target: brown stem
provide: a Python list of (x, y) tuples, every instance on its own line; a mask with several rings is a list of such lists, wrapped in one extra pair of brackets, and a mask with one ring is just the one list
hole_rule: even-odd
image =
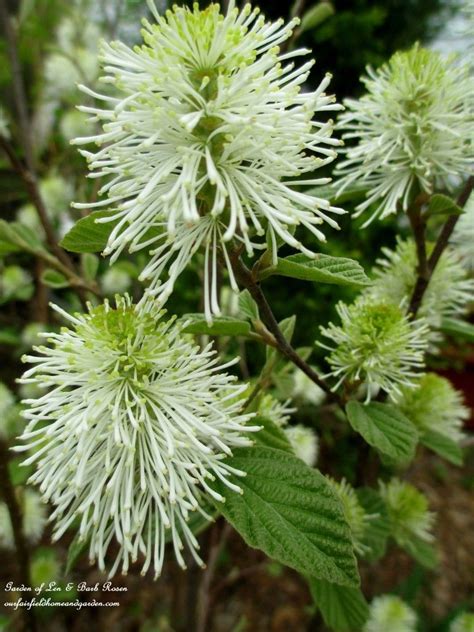
[[(411, 319), (415, 319), (418, 312), (428, 285), (441, 256), (446, 248), (460, 215), (450, 215), (446, 221), (439, 235), (431, 255), (427, 261), (420, 260), (420, 248), (418, 243), (419, 237), (415, 231), (415, 240), (417, 244), (418, 260), (418, 274), (407, 312)], [(474, 177), (470, 176), (465, 185), (457, 200), (457, 206), (463, 208), (469, 198), (474, 186)], [(424, 241), (424, 228), (423, 230), (423, 243)]]
[(220, 554), (228, 539), (232, 529), (229, 523), (225, 523), (219, 534), (219, 528), (216, 523), (212, 528), (210, 534), (210, 549), (207, 563), (199, 589), (196, 616), (196, 623), (195, 632), (206, 632), (211, 599), (210, 596), (210, 591), (215, 572)]
[[(16, 496), (14, 487), (11, 481), (8, 466), (9, 456), (7, 447), (3, 441), (0, 441), (0, 492), (7, 507), (10, 518), (16, 551), (19, 570), (19, 578), (21, 583), (28, 587), (31, 587), (30, 565), (30, 558), (27, 543), (22, 529), (23, 519), (22, 512)], [(25, 629), (31, 632), (37, 632), (38, 629), (36, 621), (34, 607), (29, 610), (24, 608), (25, 624)]]
[(328, 384), (302, 359), (291, 345), (285, 338), (259, 284), (255, 279), (252, 273), (242, 261), (240, 257), (240, 253), (233, 253), (231, 256), (231, 262), (235, 276), (240, 285), (249, 290), (250, 294), (257, 304), (262, 319), (267, 328), (274, 337), (278, 350), (294, 364), (299, 368), (333, 400), (343, 407), (344, 403), (342, 398), (331, 390)]

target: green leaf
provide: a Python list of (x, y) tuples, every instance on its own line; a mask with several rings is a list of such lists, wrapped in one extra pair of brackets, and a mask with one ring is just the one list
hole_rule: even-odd
[(183, 329), (183, 333), (189, 333), (199, 335), (222, 336), (246, 336), (251, 332), (251, 328), (249, 322), (230, 317), (225, 316), (214, 318), (212, 325), (208, 324), (203, 314), (198, 313), (194, 314), (187, 314), (183, 316), (182, 320), (189, 323)]
[(277, 266), (269, 267), (262, 271), (260, 278), (263, 279), (273, 275), (278, 275), (307, 281), (340, 285), (357, 286), (357, 287), (366, 286), (371, 283), (363, 269), (357, 261), (347, 258), (337, 257), (321, 254), (317, 254), (315, 258), (310, 258), (302, 254), (296, 254), (285, 258), (279, 259)]
[(75, 536), (70, 545), (68, 551), (66, 563), (65, 574), (69, 574), (76, 564), (78, 560), (88, 547), (88, 543), (87, 539), (80, 539), (79, 531)]
[(444, 333), (456, 336), (461, 338), (467, 341), (467, 342), (474, 343), (474, 325), (468, 322), (460, 320), (453, 318), (446, 318), (442, 320), (441, 327), (441, 331)]
[(387, 510), (386, 505), (380, 494), (373, 489), (368, 487), (356, 489), (358, 499), (365, 511), (371, 518), (367, 522), (362, 544), (367, 546), (370, 550), (363, 556), (370, 561), (376, 561), (385, 555), (387, 545), (387, 541), (390, 534), (390, 523)]
[(84, 276), (88, 281), (94, 281), (97, 275), (99, 267), (99, 258), (95, 255), (91, 253), (84, 253), (81, 257), (81, 264)]
[(11, 328), (5, 329), (0, 330), (0, 344), (5, 345), (19, 345), (21, 341), (21, 337), (19, 333), (15, 330)]
[(335, 12), (331, 3), (324, 1), (317, 4), (304, 13), (298, 32), (298, 33), (302, 33), (306, 31), (311, 30), (332, 16)]
[[(294, 333), (296, 322), (296, 316), (294, 315), (284, 319), (279, 323), (279, 327), (287, 342), (291, 343), (292, 338)], [(263, 370), (265, 371), (266, 369), (275, 368), (275, 363), (280, 356), (280, 352), (273, 347), (267, 345), (266, 352), (266, 362), (265, 366)]]
[(308, 580), (310, 591), (317, 607), (318, 607), (325, 622), (330, 628), (336, 632), (346, 632), (356, 630), (360, 630), (364, 625), (368, 617), (369, 611), (367, 602), (363, 594), (359, 588), (352, 588), (331, 583), (327, 581), (310, 577)]
[(360, 433), (367, 443), (396, 462), (403, 463), (409, 462), (414, 456), (418, 438), (418, 433), (415, 426), (398, 409), (391, 405), (376, 402), (365, 405), (355, 401), (350, 401), (345, 408), (350, 423), (354, 430)]
[(434, 546), (430, 543), (418, 538), (412, 538), (411, 540), (406, 542), (403, 547), (420, 565), (426, 568), (431, 569), (435, 568), (439, 563), (439, 559), (438, 554)]
[(251, 419), (251, 425), (262, 426), (262, 430), (252, 435), (257, 444), (266, 447), (282, 450), (291, 454), (293, 454), (293, 450), (283, 430), (271, 420), (265, 417), (258, 416)]
[(347, 586), (357, 586), (359, 581), (356, 562), (353, 551), (350, 530), (345, 520), (341, 504), (328, 482), (320, 472), (307, 466), (297, 457), (272, 448), (254, 447), (235, 449), (233, 457), (229, 457), (226, 462), (231, 466), (247, 473), (244, 477), (232, 475), (230, 480), (244, 491), (240, 495), (218, 480), (212, 483), (213, 488), (226, 499), (224, 503), (215, 502), (224, 516), (242, 536), (249, 546), (261, 549), (270, 557), (305, 574)]
[(64, 237), (60, 243), (61, 246), (67, 250), (78, 253), (93, 253), (103, 251), (107, 244), (108, 239), (112, 231), (118, 220), (105, 223), (97, 223), (96, 220), (110, 215), (110, 211), (96, 211), (86, 217), (79, 220), (75, 224)]
[(245, 289), (239, 294), (238, 301), (238, 305), (240, 314), (251, 321), (259, 320), (260, 317), (258, 307), (256, 303), (252, 297), (247, 289)]
[(422, 434), (420, 441), (422, 444), (439, 455), (455, 465), (459, 466), (463, 466), (463, 452), (461, 447), (452, 439), (434, 431), (429, 431)]
[(57, 271), (52, 269), (46, 269), (41, 276), (42, 282), (49, 287), (57, 289), (68, 287), (70, 284), (68, 280), (64, 275)]
[(459, 215), (463, 213), (463, 209), (457, 205), (457, 203), (449, 197), (445, 195), (441, 194), (434, 194), (431, 198), (428, 207), (427, 211), (427, 215), (431, 216), (434, 215)]
[(34, 254), (40, 252), (45, 252), (43, 244), (34, 231), (24, 225), (17, 222), (8, 222), (4, 220), (0, 220), (0, 249), (7, 250), (11, 252), (26, 251)]

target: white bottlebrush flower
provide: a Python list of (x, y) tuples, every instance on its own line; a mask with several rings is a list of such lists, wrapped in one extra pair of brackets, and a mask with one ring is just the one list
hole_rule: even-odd
[[(47, 521), (46, 506), (42, 501), (40, 495), (32, 489), (27, 488), (22, 491), (19, 499), (23, 517), (23, 533), (26, 539), (32, 544), (37, 543), (41, 538)], [(9, 549), (13, 549), (15, 545), (13, 531), (9, 513), (6, 504), (2, 502), (0, 504), (0, 546)]]
[(123, 293), (130, 289), (132, 282), (130, 274), (125, 270), (114, 266), (110, 268), (101, 276), (100, 281), (103, 292), (107, 295), (113, 295), (117, 293)]
[[(431, 328), (436, 329), (440, 327), (442, 319), (447, 317), (454, 318), (462, 317), (466, 312), (470, 302), (474, 301), (474, 279), (469, 279), (457, 253), (453, 250), (448, 248), (443, 253), (434, 271), (424, 295), (419, 311), (419, 315), (426, 319)], [(381, 300), (395, 304), (408, 303), (411, 297), (417, 279), (417, 258), (415, 242), (411, 239), (404, 240), (398, 239), (395, 251), (387, 248), (381, 249), (386, 258), (377, 260), (378, 266), (374, 269), (375, 282), (363, 292), (374, 300)]]
[(474, 632), (474, 613), (465, 612), (457, 616), (455, 620), (450, 624), (449, 632)]
[(377, 216), (383, 217), (395, 212), (400, 205), (406, 211), (417, 192), (423, 191), (429, 194), (438, 188), (450, 188), (451, 183), (465, 177), (474, 158), (472, 128), (474, 121), (474, 83), (467, 66), (457, 65), (453, 56), (445, 59), (437, 52), (424, 49), (417, 44), (409, 51), (396, 53), (389, 62), (377, 70), (367, 69), (368, 76), (361, 78), (368, 92), (359, 99), (345, 99), (346, 110), (339, 118), (338, 127), (345, 131), (343, 138), (351, 143), (346, 151), (346, 158), (335, 171), (342, 176), (338, 183), (340, 192), (353, 183), (366, 185), (368, 189), (366, 200), (356, 207), (358, 215), (374, 204), (376, 209), (369, 222)]
[(397, 404), (406, 415), (422, 432), (433, 431), (445, 436), (459, 443), (464, 437), (463, 429), (464, 421), (470, 418), (470, 410), (464, 405), (462, 394), (454, 388), (449, 380), (433, 373), (426, 373), (421, 379), (416, 388), (402, 388), (402, 394), (397, 400)]
[(424, 367), (424, 356), (428, 343), (428, 328), (422, 320), (409, 321), (400, 307), (384, 302), (371, 302), (362, 297), (349, 306), (339, 301), (336, 309), (341, 321), (341, 325), (330, 324), (320, 328), (322, 334), (333, 342), (331, 346), (318, 342), (320, 346), (330, 351), (327, 360), (331, 368), (329, 375), (339, 378), (334, 390), (346, 381), (356, 384), (364, 384), (367, 390), (367, 402), (376, 390), (383, 389), (392, 399), (399, 394), (401, 386), (414, 386), (420, 370)]
[(295, 369), (293, 376), (293, 386), (291, 394), (292, 399), (298, 400), (314, 406), (318, 406), (322, 404), (326, 397), (326, 393), (305, 374), (300, 369)]
[(333, 478), (327, 477), (328, 481), (340, 500), (341, 501), (346, 521), (350, 527), (353, 540), (354, 548), (360, 555), (369, 550), (367, 546), (363, 544), (363, 540), (366, 530), (368, 522), (375, 516), (371, 514), (367, 514), (365, 510), (359, 501), (355, 490), (344, 478), (336, 482)]
[(319, 452), (319, 440), (315, 431), (301, 424), (295, 425), (284, 428), (284, 432), (290, 443), (297, 457), (298, 457), (311, 467), (315, 465), (317, 461)]
[(283, 402), (279, 400), (270, 393), (265, 393), (260, 399), (258, 407), (258, 414), (269, 419), (279, 427), (283, 427), (287, 425), (291, 416), (297, 410), (291, 406), (291, 400), (287, 400)]
[(387, 483), (380, 481), (380, 493), (386, 505), (391, 526), (391, 532), (398, 544), (402, 547), (410, 543), (414, 537), (427, 542), (432, 542), (434, 538), (432, 531), (435, 520), (435, 514), (428, 509), (428, 501), (422, 492), (409, 483), (393, 478)]
[(45, 334), (51, 346), (35, 347), (36, 355), (25, 356), (24, 360), (33, 365), (22, 377), (22, 383), (40, 384), (48, 389), (45, 395), (24, 402), (29, 423), (22, 437), (25, 445), (15, 449), (33, 451), (24, 464), (37, 463), (31, 482), (38, 483), (43, 496), (56, 507), (52, 516), (56, 523), (54, 536), (57, 540), (77, 520), (81, 537), (89, 542), (89, 555), (104, 569), (107, 550), (114, 536), (120, 546), (111, 575), (121, 566), (124, 573), (140, 554), (145, 557), (142, 572), (153, 566), (156, 576), (161, 570), (167, 533), (172, 541), (178, 564), (186, 566), (181, 551), (185, 543), (200, 564), (197, 540), (187, 524), (188, 517), (196, 511), (206, 515), (202, 507), (204, 497), (222, 498), (209, 484), (217, 478), (237, 493), (240, 489), (228, 479), (230, 474), (242, 474), (223, 461), (233, 447), (251, 444), (247, 434), (259, 428), (246, 425), (251, 415), (240, 414), (239, 392), (247, 386), (234, 385), (235, 378), (223, 372), (210, 346), (200, 350), (175, 321), (163, 321), (157, 306), (146, 313), (135, 307), (128, 296), (117, 296), (114, 310), (108, 301), (84, 314), (69, 315), (55, 307), (71, 324), (59, 333)]
[(0, 106), (0, 137), (2, 137), (9, 140), (10, 136), (9, 122), (4, 109)]
[[(324, 241), (319, 225), (325, 221), (337, 229), (331, 214), (344, 213), (325, 200), (299, 190), (300, 186), (328, 183), (328, 178), (299, 178), (332, 161), (340, 141), (331, 138), (333, 123), (313, 120), (315, 113), (341, 109), (325, 91), (331, 79), (328, 74), (313, 93), (300, 91), (314, 62), (295, 67), (294, 59), (310, 51), (298, 50), (282, 54), (278, 46), (289, 38), (298, 21), (269, 23), (247, 4), (240, 13), (232, 0), (224, 16), (215, 2), (203, 10), (175, 6), (161, 17), (150, 1), (156, 24), (144, 23), (144, 45), (131, 49), (119, 41), (103, 45), (100, 58), (106, 75), (103, 80), (117, 89), (118, 96), (101, 95), (82, 86), (83, 91), (104, 104), (104, 109), (90, 106), (80, 108), (102, 123), (103, 133), (74, 140), (77, 145), (96, 143), (100, 149), (82, 151), (95, 178), (109, 178), (101, 193), (107, 197), (94, 206), (111, 208), (110, 214), (97, 222), (116, 222), (104, 252), (115, 260), (126, 247), (132, 252), (146, 247), (152, 256), (140, 279), (150, 281), (148, 293), (163, 303), (172, 291), (175, 281), (197, 251), (204, 251), (205, 311), (208, 321), (220, 313), (217, 295), (217, 249), (221, 249), (233, 289), (237, 290), (227, 251), (229, 241), (235, 239), (252, 255), (255, 248), (265, 248), (265, 239), (256, 239), (267, 232), (275, 246), (277, 237), (311, 257), (312, 253), (293, 236), (295, 226), (302, 226)], [(79, 208), (92, 208), (90, 203), (75, 205)]]
[(417, 626), (417, 617), (415, 611), (399, 597), (394, 595), (382, 595), (374, 599), (370, 605), (369, 617), (363, 629), (363, 632), (416, 632)]

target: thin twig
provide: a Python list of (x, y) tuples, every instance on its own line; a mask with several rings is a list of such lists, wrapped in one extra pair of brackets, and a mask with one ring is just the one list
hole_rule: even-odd
[(209, 554), (207, 564), (202, 579), (199, 590), (196, 617), (196, 623), (195, 632), (204, 632), (208, 629), (207, 624), (211, 599), (210, 594), (211, 585), (213, 580), (219, 557), (230, 535), (232, 528), (230, 524), (226, 522), (219, 533), (217, 524), (212, 527), (210, 534), (211, 541)]
[(278, 350), (294, 364), (299, 368), (333, 400), (342, 406), (344, 405), (342, 398), (331, 390), (330, 386), (303, 360), (296, 351), (286, 339), (282, 332), (267, 300), (259, 284), (254, 277), (252, 273), (242, 261), (239, 252), (232, 254), (230, 258), (235, 276), (240, 285), (249, 290), (250, 294), (257, 304), (262, 320), (269, 331), (275, 339)]
[[(415, 319), (422, 303), (423, 298), (435, 269), (444, 251), (448, 245), (449, 240), (459, 219), (460, 215), (450, 215), (446, 221), (439, 235), (433, 250), (427, 262), (425, 262), (425, 268), (420, 275), (420, 260), (419, 265), (418, 274), (407, 312), (411, 319)], [(470, 176), (465, 185), (457, 200), (457, 206), (463, 208), (469, 198), (474, 186), (474, 177)], [(417, 240), (417, 236), (415, 232), (415, 240)], [(420, 253), (418, 247), (416, 252)]]
[[(0, 491), (9, 513), (17, 556), (19, 571), (19, 579), (26, 587), (31, 587), (30, 564), (30, 559), (29, 552), (23, 529), (23, 519), (22, 512), (15, 493), (15, 489), (11, 481), (8, 467), (9, 457), (8, 450), (4, 442), (0, 441)], [(25, 624), (25, 628), (31, 632), (36, 632), (38, 628), (36, 620), (34, 608), (28, 609), (24, 608)]]

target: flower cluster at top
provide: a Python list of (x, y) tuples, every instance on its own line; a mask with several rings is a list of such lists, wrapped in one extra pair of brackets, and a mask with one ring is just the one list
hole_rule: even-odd
[(17, 451), (31, 451), (24, 464), (37, 463), (30, 481), (38, 484), (45, 499), (54, 504), (55, 538), (59, 538), (67, 528), (77, 521), (81, 538), (89, 542), (89, 555), (104, 569), (106, 553), (114, 536), (120, 546), (111, 575), (121, 566), (123, 573), (142, 554), (144, 558), (142, 573), (152, 566), (157, 576), (161, 572), (166, 539), (172, 541), (178, 564), (186, 566), (181, 551), (185, 543), (200, 565), (197, 541), (187, 523), (191, 513), (198, 512), (209, 518), (203, 508), (205, 498), (223, 499), (211, 484), (216, 479), (238, 493), (239, 487), (231, 481), (232, 476), (242, 474), (224, 461), (234, 447), (249, 445), (248, 433), (260, 429), (247, 423), (252, 414), (240, 414), (239, 393), (247, 387), (234, 384), (235, 377), (225, 374), (210, 346), (200, 350), (173, 320), (164, 321), (159, 308), (139, 311), (127, 296), (116, 298), (115, 309), (107, 302), (85, 314), (69, 315), (56, 308), (72, 324), (58, 333), (45, 334), (50, 345), (34, 347), (37, 354), (23, 358), (33, 366), (25, 372), (22, 381), (48, 387), (47, 393), (23, 402), (29, 406), (24, 414), (29, 421)]
[(100, 95), (83, 86), (85, 92), (104, 104), (104, 108), (81, 107), (102, 124), (102, 134), (75, 139), (75, 144), (99, 144), (98, 151), (82, 150), (94, 177), (109, 179), (100, 192), (107, 197), (94, 205), (109, 207), (111, 212), (98, 222), (115, 222), (104, 253), (112, 255), (112, 262), (126, 247), (131, 252), (147, 247), (152, 255), (140, 278), (149, 281), (148, 293), (163, 303), (172, 291), (175, 281), (197, 251), (204, 250), (205, 312), (208, 320), (220, 313), (217, 292), (218, 246), (228, 270), (232, 288), (237, 289), (226, 244), (235, 239), (251, 256), (256, 248), (265, 248), (265, 232), (275, 247), (278, 238), (309, 256), (313, 254), (292, 235), (299, 224), (324, 241), (319, 225), (326, 222), (336, 229), (338, 225), (330, 215), (344, 213), (325, 200), (299, 190), (300, 185), (325, 184), (328, 178), (300, 177), (334, 160), (339, 141), (332, 138), (332, 121), (313, 121), (314, 113), (342, 109), (325, 91), (331, 79), (328, 74), (314, 92), (301, 92), (314, 61), (296, 67), (294, 59), (310, 51), (300, 50), (282, 53), (278, 47), (289, 38), (298, 21), (270, 23), (248, 4), (239, 12), (232, 0), (224, 16), (217, 4), (210, 4), (206, 9), (174, 7), (162, 17), (149, 2), (157, 24), (144, 23), (144, 44), (131, 49), (119, 41), (103, 45), (100, 58), (106, 75), (101, 80), (114, 86), (119, 96)]
[(338, 127), (345, 132), (342, 137), (349, 142), (345, 159), (336, 170), (341, 177), (338, 183), (340, 192), (355, 183), (367, 186), (366, 199), (357, 207), (358, 215), (373, 205), (375, 209), (369, 221), (396, 212), (400, 206), (405, 211), (419, 192), (431, 193), (436, 189), (449, 188), (465, 176), (474, 158), (472, 128), (474, 121), (474, 82), (466, 65), (459, 65), (453, 57), (445, 59), (438, 53), (415, 45), (410, 51), (395, 53), (391, 60), (376, 71), (370, 68), (362, 80), (368, 92), (359, 99), (345, 99), (346, 110), (339, 118)]

